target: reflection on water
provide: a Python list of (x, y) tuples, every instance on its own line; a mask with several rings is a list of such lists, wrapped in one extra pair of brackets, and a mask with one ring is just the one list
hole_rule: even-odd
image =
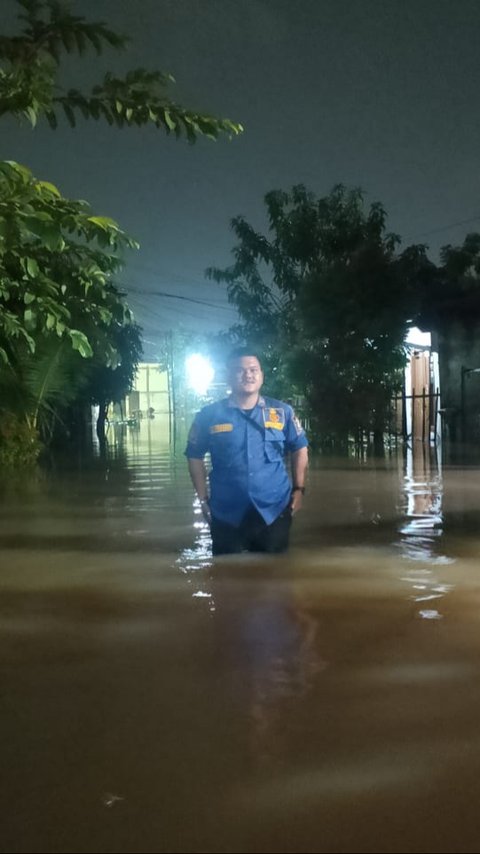
[(168, 422), (157, 419), (113, 432), (107, 455), (50, 469), (43, 477), (3, 485), (0, 506), (0, 649), (2, 768), (0, 795), (2, 818), (1, 850), (17, 852), (352, 851), (478, 851), (479, 825), (476, 803), (480, 793), (480, 683), (478, 679), (480, 582), (478, 575), (480, 500), (477, 469), (442, 467), (437, 455), (419, 447), (383, 461), (313, 461), (305, 509), (295, 520), (290, 554), (279, 556), (243, 555), (211, 560), (209, 532), (192, 492), (183, 456), (170, 445)]
[(403, 488), (404, 500), (399, 511), (406, 517), (399, 529), (401, 536), (400, 544), (404, 555), (413, 560), (426, 560), (430, 562), (442, 562), (445, 557), (436, 554), (442, 533), (442, 505), (443, 489), (441, 455), (440, 449), (417, 443), (412, 450), (411, 445), (405, 449)]
[(303, 605), (296, 592), (287, 561), (284, 566), (278, 558), (259, 565), (249, 560), (243, 566), (241, 559), (235, 566), (233, 561), (215, 568), (210, 581), (215, 608), (215, 629), (216, 643), (222, 659), (222, 668), (229, 674), (230, 690), (235, 701), (241, 705), (249, 719), (248, 750), (251, 765), (256, 769), (274, 765), (281, 760), (285, 747), (285, 716), (293, 704), (301, 703), (326, 663), (321, 659), (315, 646), (318, 623)]
[(194, 517), (193, 526), (193, 543), (191, 547), (183, 549), (180, 555), (175, 561), (181, 571), (185, 573), (208, 568), (212, 565), (211, 540), (208, 524), (204, 520), (199, 499), (195, 495), (192, 499)]
[(441, 451), (439, 447), (430, 447), (415, 441), (413, 445), (405, 448), (403, 487), (403, 501), (399, 507), (404, 518), (399, 527), (400, 539), (397, 544), (402, 555), (410, 561), (424, 563), (423, 567), (415, 565), (407, 570), (401, 579), (411, 583), (412, 589), (411, 599), (418, 605), (418, 616), (427, 620), (441, 620), (444, 616), (442, 612), (442, 600), (452, 590), (453, 585), (440, 581), (434, 567), (440, 564), (451, 564), (455, 558), (446, 556), (442, 551), (443, 517), (442, 510), (443, 488)]

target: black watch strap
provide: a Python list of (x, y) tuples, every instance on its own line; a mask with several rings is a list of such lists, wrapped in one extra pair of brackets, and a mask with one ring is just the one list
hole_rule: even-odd
[(292, 492), (299, 491), (304, 495), (305, 493), (305, 487), (298, 486), (294, 486), (292, 489)]

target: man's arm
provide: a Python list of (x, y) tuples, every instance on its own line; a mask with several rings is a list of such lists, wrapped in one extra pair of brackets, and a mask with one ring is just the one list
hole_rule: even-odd
[(211, 516), (208, 501), (207, 472), (204, 459), (194, 458), (188, 458), (188, 467), (191, 479), (194, 487), (200, 500), (203, 514), (205, 519), (209, 524), (211, 521)]
[(305, 480), (308, 463), (308, 447), (303, 447), (291, 453), (292, 480), (292, 496), (291, 503), (292, 515), (302, 508), (303, 491), (305, 484)]

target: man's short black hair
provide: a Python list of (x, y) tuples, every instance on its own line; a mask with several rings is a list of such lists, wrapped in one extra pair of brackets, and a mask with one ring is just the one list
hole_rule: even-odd
[(227, 358), (227, 366), (231, 365), (231, 363), (245, 357), (252, 357), (256, 358), (259, 363), (261, 368), (261, 359), (259, 355), (254, 348), (244, 347), (236, 348), (230, 352)]

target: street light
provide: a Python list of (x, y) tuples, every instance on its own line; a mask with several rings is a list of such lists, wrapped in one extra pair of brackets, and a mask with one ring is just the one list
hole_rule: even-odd
[(186, 370), (188, 386), (200, 395), (205, 395), (214, 377), (214, 370), (209, 359), (199, 354), (193, 354), (186, 359)]
[(480, 368), (469, 368), (461, 365), (461, 379), (460, 402), (462, 429), (462, 440), (465, 444), (467, 437), (467, 423), (465, 403), (466, 399), (465, 390), (466, 392), (465, 380), (466, 376), (471, 373), (480, 373)]

